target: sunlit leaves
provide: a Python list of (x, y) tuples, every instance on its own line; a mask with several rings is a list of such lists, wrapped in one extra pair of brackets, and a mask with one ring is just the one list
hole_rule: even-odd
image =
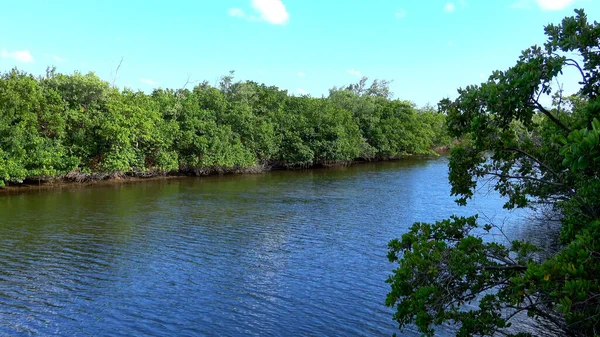
[(392, 100), (387, 81), (375, 81), (367, 88), (366, 79), (361, 82), (364, 87), (339, 91), (348, 100), (340, 100), (336, 93), (327, 98), (296, 97), (279, 88), (249, 81), (235, 81), (233, 72), (223, 77), (218, 89), (204, 82), (189, 89), (157, 89), (151, 95), (126, 89), (118, 90), (92, 73), (61, 74), (49, 68), (45, 76), (37, 78), (15, 70), (2, 75), (0, 82), (0, 182), (19, 183), (28, 178), (49, 179), (67, 174), (108, 176), (125, 173), (145, 175), (162, 174), (174, 171), (182, 173), (203, 174), (215, 172), (234, 172), (245, 169), (261, 170), (265, 167), (304, 167), (345, 163), (358, 159), (387, 159), (409, 154), (427, 154), (435, 145), (448, 145), (450, 141), (444, 127), (445, 116), (436, 112), (418, 110), (411, 102)]
[[(544, 49), (534, 46), (524, 51), (515, 65), (507, 70), (494, 72), (486, 83), (459, 90), (460, 97), (453, 101), (447, 99), (440, 102), (440, 109), (446, 113), (450, 133), (461, 140), (451, 153), (449, 178), (458, 202), (464, 205), (481, 185), (490, 186), (508, 199), (505, 207), (509, 208), (551, 204), (561, 217), (562, 226), (560, 234), (561, 249), (544, 260), (535, 256), (537, 248), (527, 242), (513, 241), (509, 247), (482, 241), (474, 219), (454, 218), (431, 225), (418, 223), (402, 239), (390, 242), (390, 260), (400, 264), (388, 281), (393, 285), (386, 304), (397, 307), (395, 317), (401, 328), (414, 323), (425, 335), (433, 335), (436, 326), (445, 323), (457, 325), (459, 335), (479, 335), (510, 334), (513, 330), (505, 330), (516, 313), (522, 312), (539, 319), (562, 334), (578, 336), (597, 335), (600, 330), (600, 192), (600, 103), (597, 98), (600, 79), (600, 27), (596, 22), (588, 23), (585, 14), (579, 9), (576, 16), (565, 18), (560, 25), (549, 25), (546, 29), (548, 40)], [(564, 97), (553, 87), (557, 76), (566, 67), (576, 67), (581, 75), (581, 92), (570, 97)], [(545, 108), (540, 97), (551, 97), (555, 105)], [(492, 231), (494, 226), (486, 226), (483, 230)], [(464, 307), (468, 302), (476, 308)]]

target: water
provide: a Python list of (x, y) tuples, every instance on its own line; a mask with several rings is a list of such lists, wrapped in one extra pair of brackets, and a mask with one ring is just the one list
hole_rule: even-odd
[[(469, 215), (479, 212), (499, 223), (504, 222), (505, 232), (513, 239), (534, 236), (545, 243), (543, 226), (525, 218), (523, 213), (511, 213), (501, 210), (502, 201), (496, 195), (479, 196), (467, 207), (458, 207), (449, 195), (446, 158), (408, 160), (392, 163), (359, 165), (347, 168), (298, 172), (276, 172), (261, 175), (193, 178), (53, 189), (0, 195), (0, 335), (127, 336), (138, 335), (177, 336), (361, 336), (390, 335), (398, 330), (384, 301), (390, 287), (384, 282), (395, 266), (387, 261), (387, 242), (405, 232), (413, 222), (441, 220), (452, 214)], [(418, 335), (409, 329), (403, 335)], [(439, 334), (448, 335), (448, 331), (441, 329)]]

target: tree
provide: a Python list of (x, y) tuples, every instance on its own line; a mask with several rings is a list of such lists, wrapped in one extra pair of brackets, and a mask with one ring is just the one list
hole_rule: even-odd
[(389, 87), (390, 82), (385, 80), (374, 80), (371, 85), (367, 86), (368, 78), (364, 77), (358, 83), (349, 85), (345, 88), (332, 88), (329, 93), (328, 100), (340, 107), (351, 112), (358, 124), (362, 138), (360, 146), (359, 157), (365, 160), (391, 159), (411, 154), (432, 154), (431, 148), (448, 145), (449, 140), (443, 127), (438, 123), (445, 121), (445, 115), (440, 113), (432, 113), (423, 109), (417, 109), (413, 102), (396, 99), (391, 99), (391, 93)]
[[(506, 208), (529, 207), (541, 204), (550, 204), (562, 215), (561, 250), (542, 262), (535, 254), (537, 248), (527, 242), (515, 241), (507, 246), (483, 240), (481, 234), (495, 230), (492, 224), (480, 225), (476, 217), (461, 218), (455, 217), (432, 224), (415, 223), (408, 234), (390, 242), (389, 260), (400, 264), (387, 281), (392, 285), (386, 303), (397, 308), (394, 318), (402, 328), (413, 322), (424, 335), (433, 335), (436, 325), (452, 323), (458, 326), (457, 335), (514, 335), (519, 333), (510, 330), (511, 320), (522, 312), (569, 336), (590, 336), (600, 334), (600, 108), (598, 97), (600, 81), (600, 24), (588, 22), (584, 10), (577, 10), (575, 17), (567, 17), (558, 25), (548, 25), (545, 30), (548, 39), (543, 47), (534, 46), (524, 51), (515, 65), (507, 70), (494, 72), (485, 84), (460, 89), (457, 100), (442, 100), (439, 105), (441, 111), (447, 114), (447, 124), (450, 134), (461, 141), (451, 152), (449, 177), (453, 193), (460, 204), (466, 204), (479, 184), (485, 181), (507, 198)], [(564, 99), (561, 89), (552, 86), (566, 67), (574, 67), (581, 76), (579, 94)], [(554, 98), (550, 107), (544, 105), (543, 97)], [(477, 304), (477, 309), (465, 308), (466, 303)]]
[(271, 167), (305, 167), (346, 163), (358, 159), (390, 159), (405, 155), (430, 153), (430, 148), (441, 138), (438, 125), (444, 118), (444, 114), (421, 113), (411, 102), (391, 99), (388, 81), (375, 80), (369, 86), (366, 79), (345, 89), (333, 89), (329, 98), (291, 97), (286, 90), (250, 81), (234, 81), (234, 71), (222, 78), (217, 88), (203, 82), (190, 89), (184, 87), (190, 83), (189, 77), (182, 89), (157, 89), (151, 95), (126, 89), (120, 90), (92, 73), (59, 74), (54, 68), (48, 68), (45, 76), (37, 77), (16, 70), (0, 75), (0, 188), (6, 183), (19, 184), (27, 180), (62, 178), (75, 181), (106, 178), (128, 174), (146, 176), (176, 172), (187, 174), (201, 174), (260, 170)]
[(54, 90), (46, 91), (34, 77), (14, 69), (0, 77), (0, 187), (4, 185), (5, 180), (22, 181), (27, 178), (35, 178), (51, 176), (71, 169), (77, 165), (77, 160), (69, 155), (63, 143), (65, 136), (65, 124), (64, 105), (59, 95)]

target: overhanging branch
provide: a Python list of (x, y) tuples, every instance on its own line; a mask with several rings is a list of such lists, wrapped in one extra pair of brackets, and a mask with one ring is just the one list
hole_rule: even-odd
[(545, 115), (556, 124), (568, 133), (572, 132), (571, 131), (568, 127), (559, 120), (549, 111), (540, 104), (537, 100), (533, 100), (534, 106), (536, 108)]

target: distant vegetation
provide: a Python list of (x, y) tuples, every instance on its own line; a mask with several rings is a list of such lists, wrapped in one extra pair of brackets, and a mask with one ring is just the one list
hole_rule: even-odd
[(366, 78), (348, 87), (331, 89), (329, 96), (324, 98), (296, 97), (276, 87), (252, 82), (234, 82), (232, 73), (222, 78), (218, 88), (203, 83), (190, 89), (158, 89), (150, 94), (113, 88), (94, 74), (61, 74), (50, 68), (45, 76), (37, 77), (14, 69), (0, 75), (0, 185), (22, 182), (26, 179), (43, 179), (55, 177), (78, 180), (124, 174), (151, 175), (173, 172), (192, 174), (260, 169), (267, 167), (304, 167), (333, 164), (357, 160), (377, 160), (395, 158), (403, 155), (431, 153), (432, 147), (447, 145), (449, 140), (444, 127), (445, 116), (430, 108), (419, 109), (411, 102), (391, 99), (387, 82), (377, 80), (368, 86)]

